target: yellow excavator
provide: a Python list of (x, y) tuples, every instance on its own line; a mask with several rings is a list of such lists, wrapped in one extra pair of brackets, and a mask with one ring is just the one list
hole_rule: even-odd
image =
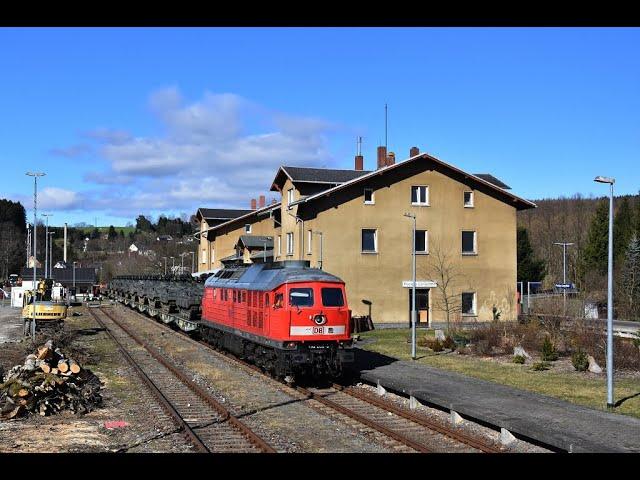
[[(61, 326), (67, 316), (67, 304), (52, 301), (52, 297), (53, 279), (47, 279), (38, 281), (36, 290), (28, 290), (24, 292), (22, 316), (24, 321), (24, 329), (26, 335), (30, 331), (35, 332), (36, 326), (40, 327), (45, 326)], [(34, 298), (35, 300), (35, 317), (34, 316)], [(36, 322), (33, 323), (34, 317)]]

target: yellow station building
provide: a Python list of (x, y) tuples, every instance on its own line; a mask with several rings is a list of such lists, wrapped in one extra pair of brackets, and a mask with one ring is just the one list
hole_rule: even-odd
[(416, 301), (419, 323), (446, 321), (447, 313), (451, 321), (488, 321), (497, 316), (503, 320), (514, 319), (517, 313), (516, 288), (516, 212), (536, 205), (509, 192), (509, 187), (491, 175), (467, 173), (413, 147), (407, 160), (396, 163), (393, 153), (387, 154), (385, 147), (378, 147), (377, 170), (363, 171), (363, 157), (356, 156), (354, 170), (341, 170), (282, 166), (276, 173), (270, 190), (280, 193), (281, 202), (266, 205), (264, 196), (252, 201), (250, 210), (198, 209), (197, 216), (200, 221), (198, 271), (204, 272), (223, 267), (226, 262), (253, 262), (291, 260), (310, 260), (311, 266), (319, 267), (345, 280), (349, 304), (355, 316), (370, 313), (376, 323), (409, 323), (411, 306), (413, 218), (404, 215), (416, 215)]

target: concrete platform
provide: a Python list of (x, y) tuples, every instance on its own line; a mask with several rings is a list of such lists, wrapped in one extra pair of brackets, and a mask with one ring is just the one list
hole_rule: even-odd
[(640, 419), (579, 406), (559, 399), (482, 380), (411, 362), (402, 361), (373, 352), (358, 349), (356, 353), (356, 365), (360, 370), (362, 379), (373, 384), (379, 383), (386, 389), (410, 395), (421, 401), (452, 410), (466, 418), (479, 420), (494, 427), (507, 429), (516, 436), (532, 439), (565, 451), (574, 452), (640, 452)]

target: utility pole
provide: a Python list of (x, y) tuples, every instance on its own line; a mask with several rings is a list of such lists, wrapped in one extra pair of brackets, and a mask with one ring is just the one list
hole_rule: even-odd
[(566, 247), (574, 244), (575, 243), (559, 242), (554, 242), (554, 245), (559, 245), (563, 246), (563, 315), (566, 316), (566, 289), (567, 291), (566, 284)]
[(195, 273), (195, 253), (196, 252), (192, 251), (190, 253), (192, 256), (192, 267), (191, 272), (192, 274)]
[(164, 274), (166, 277), (167, 273), (167, 257), (165, 256), (161, 258), (165, 259), (164, 260)]
[(45, 242), (45, 256), (44, 275), (44, 279), (48, 278), (48, 242), (49, 238), (48, 231), (48, 227), (49, 217), (53, 215), (54, 214), (49, 214), (43, 213), (41, 216), (46, 217)]
[(56, 234), (53, 231), (48, 233), (49, 237), (49, 275), (52, 279), (53, 277), (53, 264), (52, 249), (53, 239), (52, 237)]
[(607, 314), (607, 407), (612, 410), (615, 407), (613, 389), (613, 331), (612, 327), (613, 317), (613, 228), (613, 186), (616, 179), (598, 176), (593, 181), (600, 183), (608, 183), (610, 187), (609, 224), (608, 241), (608, 291)]
[(37, 235), (36, 237), (37, 229), (37, 178), (46, 175), (44, 172), (26, 172), (26, 175), (34, 177), (34, 220), (33, 243), (33, 261), (34, 259), (33, 268), (33, 318), (31, 324), (31, 332), (32, 340), (35, 340), (36, 314), (37, 295), (36, 284), (37, 245)]
[(31, 226), (28, 221), (26, 224), (27, 228), (27, 251), (26, 264), (26, 268), (28, 268), (28, 259), (30, 255), (31, 251)]
[(412, 251), (412, 275), (413, 279), (412, 288), (412, 303), (411, 316), (412, 338), (412, 359), (415, 360), (417, 355), (416, 354), (416, 252), (415, 248), (416, 232), (416, 214), (406, 213), (403, 216), (413, 219)]

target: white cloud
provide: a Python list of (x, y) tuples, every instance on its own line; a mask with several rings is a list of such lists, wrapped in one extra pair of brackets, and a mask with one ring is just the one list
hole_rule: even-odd
[[(85, 132), (83, 136), (99, 143), (98, 152), (108, 164), (107, 171), (86, 173), (84, 180), (95, 184), (99, 188), (82, 193), (83, 208), (108, 211), (119, 216), (133, 217), (144, 211), (178, 210), (195, 211), (197, 207), (248, 208), (249, 200), (261, 194), (267, 194), (279, 165), (314, 166), (331, 165), (336, 163), (327, 149), (327, 132), (337, 127), (324, 120), (271, 111), (237, 95), (229, 93), (214, 94), (207, 91), (199, 101), (187, 103), (177, 88), (171, 86), (152, 93), (149, 98), (150, 110), (162, 124), (163, 134), (156, 136), (136, 136), (119, 129), (99, 128)], [(72, 197), (67, 190), (59, 202), (73, 205), (80, 196)], [(118, 189), (99, 185), (117, 185)]]
[(38, 207), (41, 211), (48, 210), (71, 210), (76, 209), (82, 206), (81, 194), (70, 190), (54, 187), (47, 187), (38, 192)]

